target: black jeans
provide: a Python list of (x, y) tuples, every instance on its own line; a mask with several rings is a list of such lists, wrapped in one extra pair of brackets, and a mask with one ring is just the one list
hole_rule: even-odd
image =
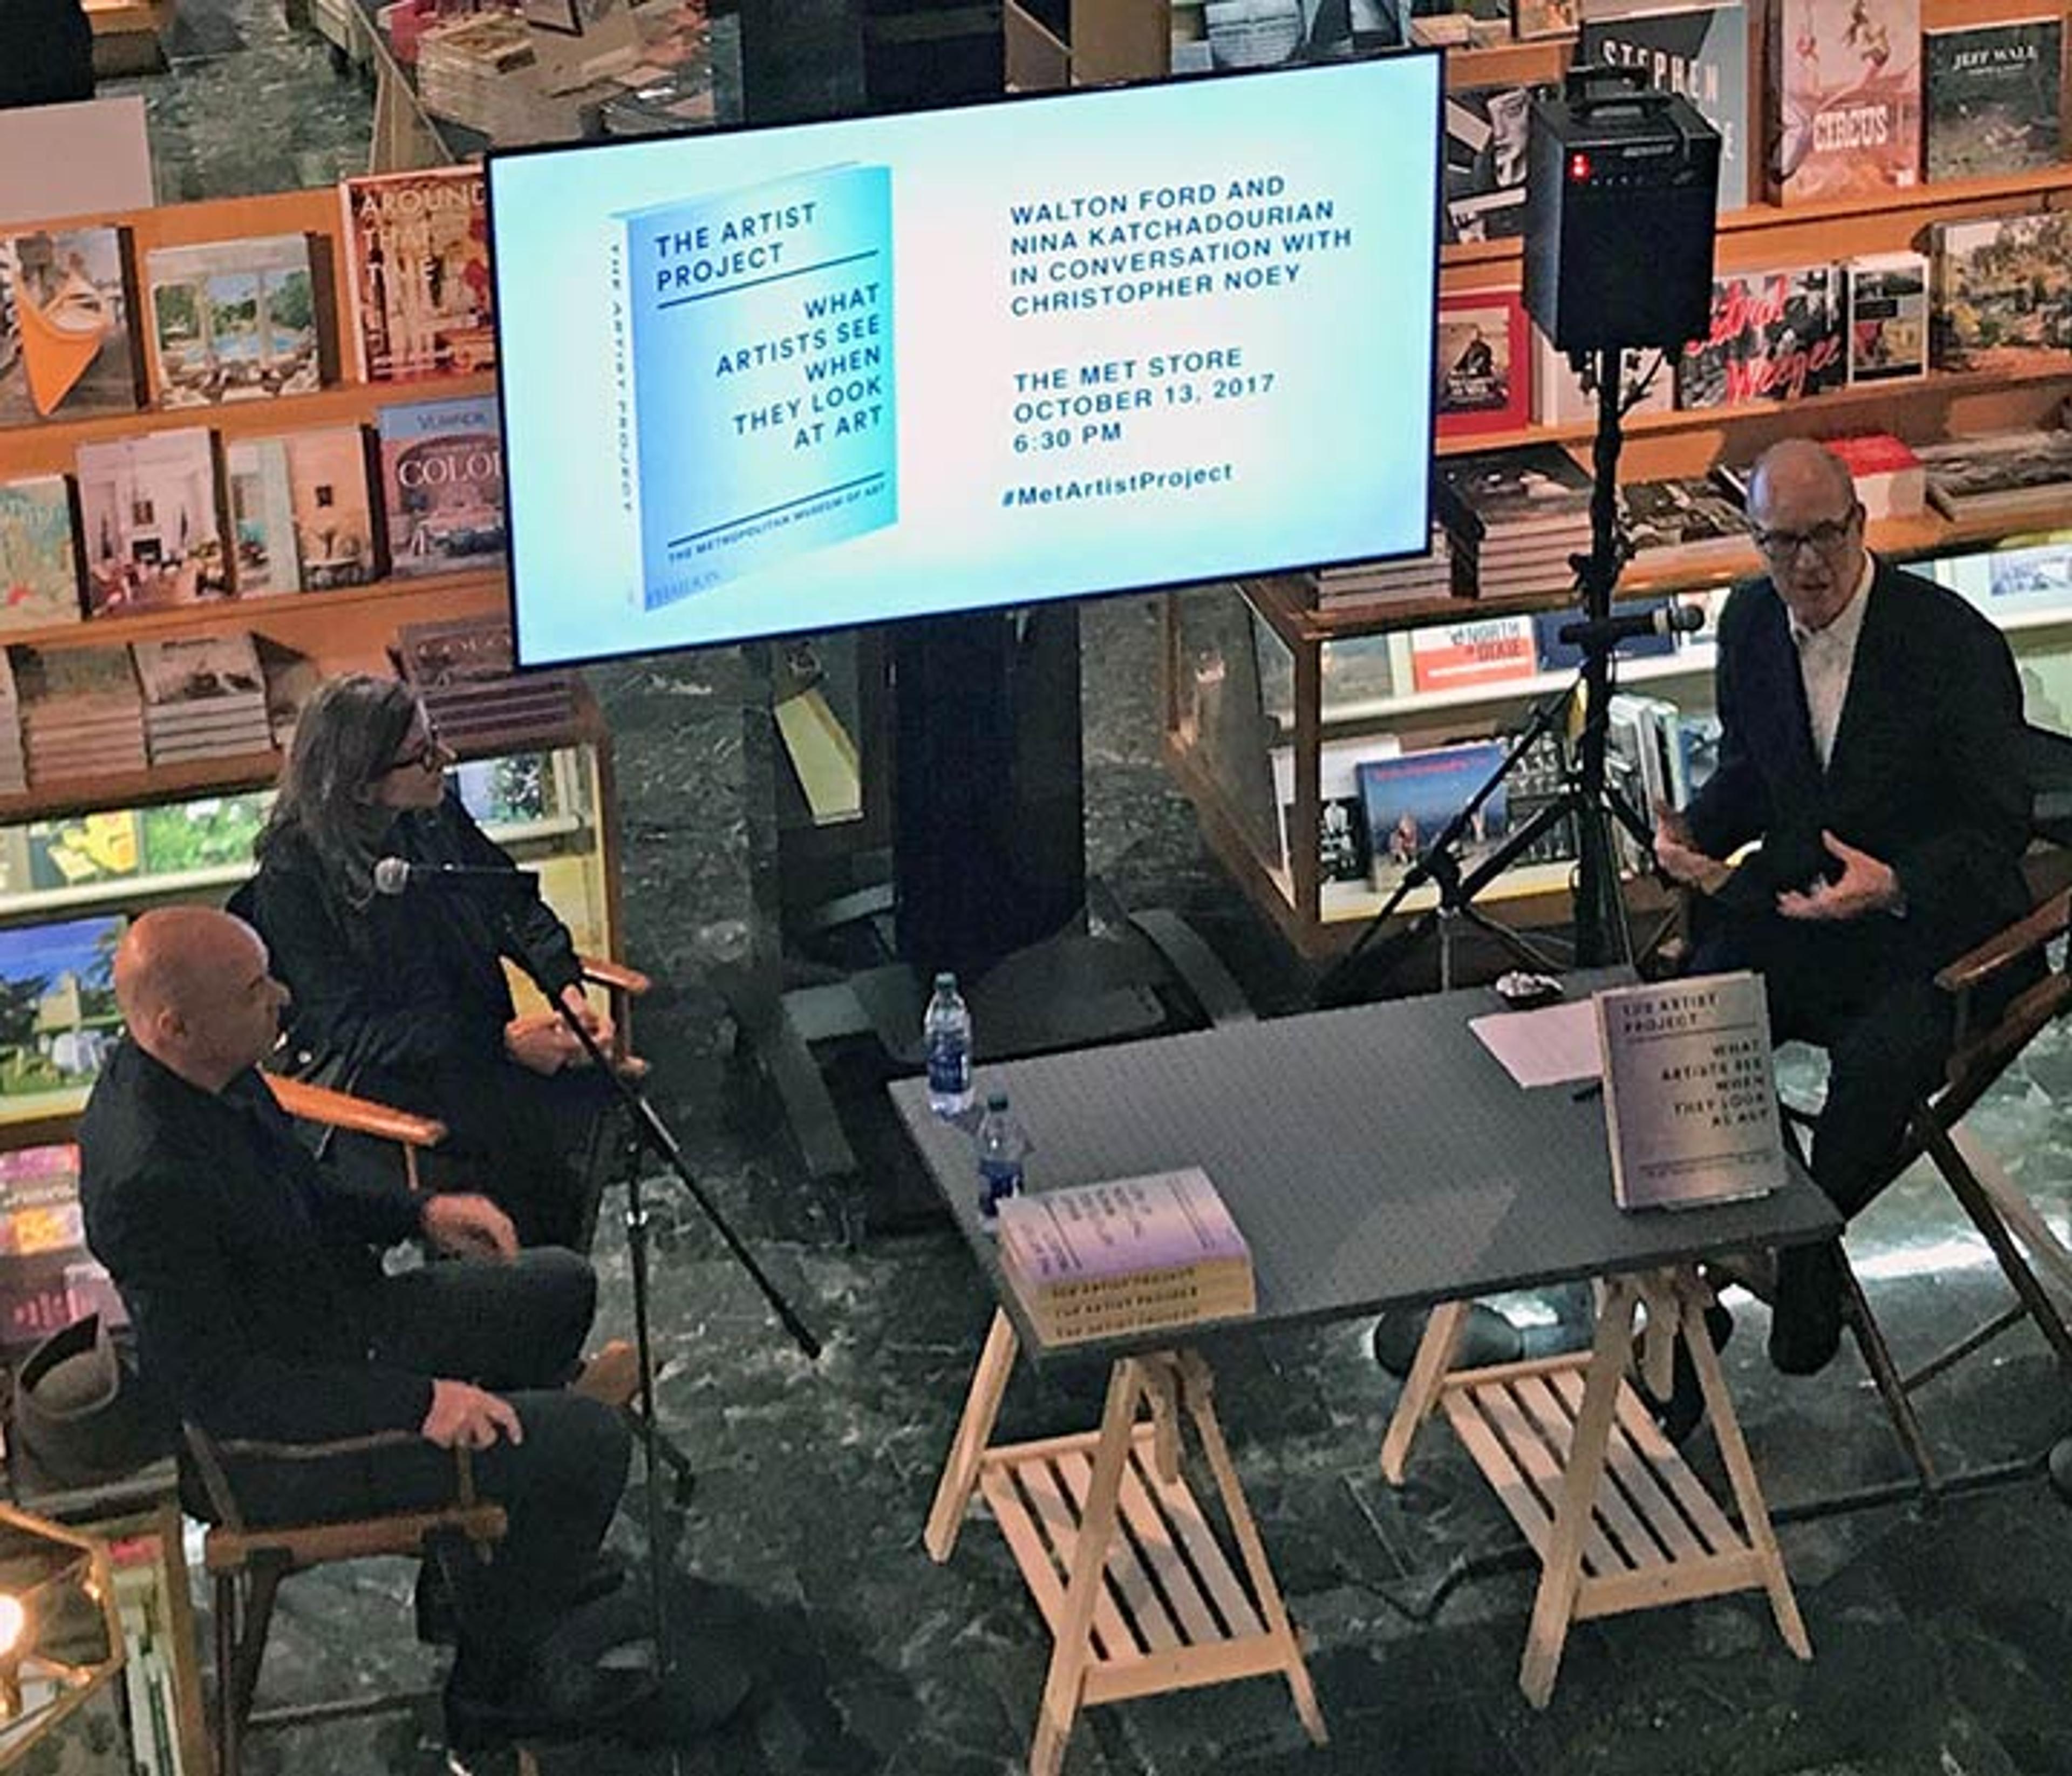
[[(627, 1477), (631, 1438), (620, 1416), (603, 1404), (562, 1389), (576, 1369), (594, 1308), (595, 1281), (587, 1263), (561, 1249), (524, 1252), (511, 1264), (469, 1260), (434, 1264), (376, 1283), (370, 1313), (375, 1360), (441, 1378), (471, 1381), (505, 1396), (518, 1410), (523, 1441), (500, 1441), (471, 1457), (477, 1496), (505, 1506), (508, 1533), (487, 1565), (463, 1560), (457, 1571), (461, 1650), (479, 1667), (508, 1671), (554, 1626), (595, 1560)], [(232, 1487), (254, 1523), (310, 1522), (434, 1507), (454, 1499), (456, 1457), (420, 1439), (408, 1445), (316, 1462), (248, 1460), (231, 1466)]]

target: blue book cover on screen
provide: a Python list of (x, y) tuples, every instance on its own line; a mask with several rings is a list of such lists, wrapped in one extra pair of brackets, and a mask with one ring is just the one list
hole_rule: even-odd
[(623, 213), (620, 445), (623, 495), (638, 516), (641, 544), (641, 605), (648, 610), (894, 523), (897, 516), (897, 458), (891, 313), (891, 176), (886, 166), (845, 165)]

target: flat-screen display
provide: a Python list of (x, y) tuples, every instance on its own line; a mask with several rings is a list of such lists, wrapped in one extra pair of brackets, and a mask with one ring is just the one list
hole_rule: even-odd
[(1418, 54), (867, 118), (491, 154), (488, 173), (516, 648), (524, 664), (558, 663), (1420, 551), (1428, 540), (1441, 60)]

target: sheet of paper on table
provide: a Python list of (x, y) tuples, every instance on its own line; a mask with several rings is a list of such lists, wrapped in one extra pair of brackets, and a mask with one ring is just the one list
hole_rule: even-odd
[(1521, 1087), (1533, 1087), (1598, 1078), (1601, 1072), (1601, 1058), (1593, 1001), (1587, 997), (1528, 1011), (1494, 1013), (1470, 1020), (1470, 1028)]

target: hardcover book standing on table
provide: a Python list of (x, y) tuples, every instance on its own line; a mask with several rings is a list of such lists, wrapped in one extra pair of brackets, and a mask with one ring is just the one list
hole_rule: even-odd
[(88, 227), (0, 236), (0, 427), (132, 413), (143, 405), (142, 360), (132, 335), (135, 310), (134, 272), (127, 228)]
[(1593, 995), (1603, 1067), (1604, 1100), (1615, 1198), (1621, 1208), (1684, 1207), (1762, 1194), (1782, 1186), (1786, 1174), (1764, 985), (1760, 975), (1743, 972), (1609, 989)]
[(1919, 175), (1921, 130), (1920, 0), (1770, 0), (1770, 84), (1766, 119), (1770, 195), (1779, 204), (1872, 198), (1914, 187)]
[[(708, 193), (626, 214), (615, 323), (621, 327), (619, 388), (631, 421), (621, 427), (622, 476), (639, 521), (641, 606), (649, 610), (785, 560), (891, 525), (898, 518), (898, 438), (893, 354), (890, 170), (884, 166), (836, 166), (745, 190)], [(802, 268), (785, 282), (784, 333), (772, 339), (768, 269), (737, 243), (754, 238), (758, 217), (769, 212), (790, 219), (785, 241)]]

